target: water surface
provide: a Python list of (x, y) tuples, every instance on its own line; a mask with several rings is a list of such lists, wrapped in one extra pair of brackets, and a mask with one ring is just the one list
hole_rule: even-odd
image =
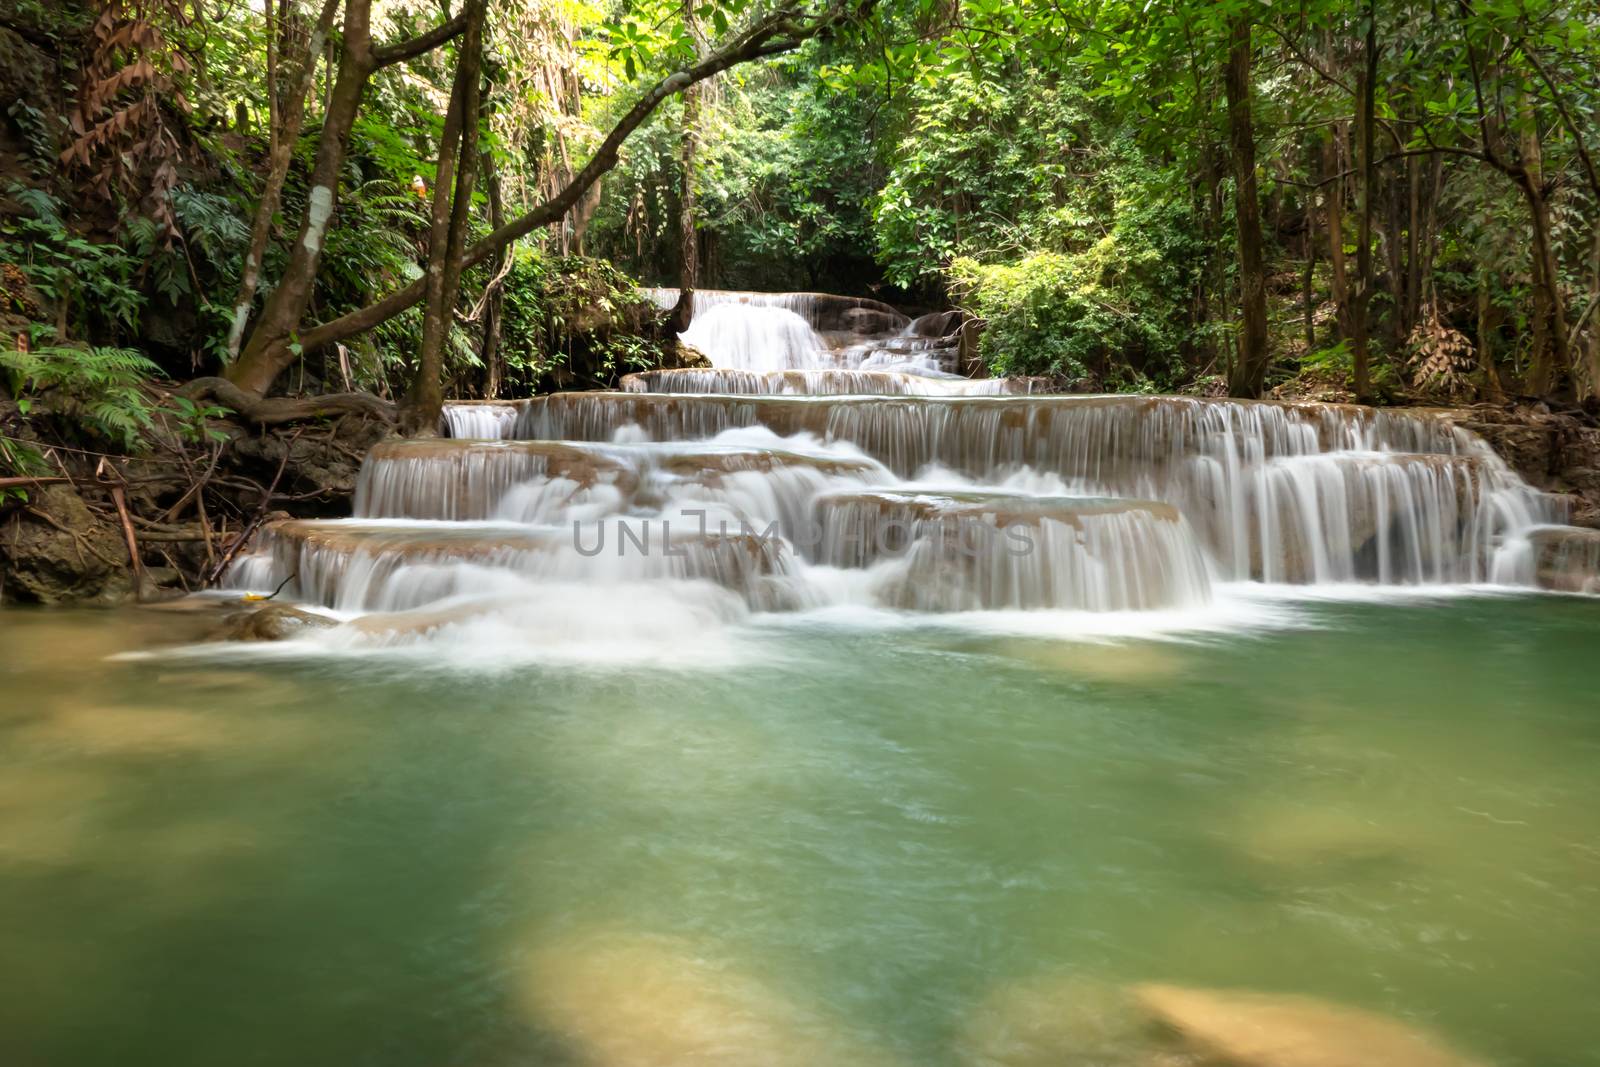
[(743, 625), (705, 668), (692, 630), (666, 635), (678, 652), (637, 668), (621, 658), (468, 670), (415, 656), (252, 654), (107, 658), (189, 640), (205, 623), (155, 611), (0, 613), (0, 946), (0, 1059), (9, 1064), (624, 1064), (668, 1056), (720, 1028), (736, 1062), (935, 1065), (1073, 1061), (1074, 1052), (1004, 1059), (1017, 1027), (1060, 1004), (1059, 1040), (1095, 1046), (1096, 1063), (1148, 1063), (1145, 1034), (1110, 1025), (1127, 985), (1149, 981), (1318, 995), (1429, 1027), (1478, 1060), (1511, 1066), (1599, 1064), (1592, 1007), (1600, 997), (1600, 705), (1593, 686), (1600, 603), (1580, 598), (1505, 596), (1292, 604), (1299, 625), (1260, 633), (1092, 643), (929, 624), (771, 616)]

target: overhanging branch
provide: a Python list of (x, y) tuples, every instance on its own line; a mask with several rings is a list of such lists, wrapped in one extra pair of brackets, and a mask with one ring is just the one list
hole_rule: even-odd
[[(815, 17), (804, 18), (795, 6), (785, 6), (752, 23), (722, 48), (697, 63), (658, 80), (616, 124), (587, 163), (558, 194), (468, 247), (462, 259), (462, 270), (485, 262), (509, 244), (541, 227), (559, 221), (604, 174), (616, 166), (622, 144), (668, 97), (737, 65), (794, 50), (809, 39), (823, 35), (847, 20), (865, 15), (876, 1), (837, 2)], [(422, 278), (376, 302), (331, 321), (300, 332), (300, 343), (308, 349), (345, 339), (385, 321), (421, 300), (426, 288)]]
[(372, 56), (375, 69), (380, 69), (398, 62), (403, 62), (424, 54), (440, 46), (460, 34), (466, 27), (465, 14), (459, 14), (451, 19), (415, 37), (387, 46), (373, 49)]

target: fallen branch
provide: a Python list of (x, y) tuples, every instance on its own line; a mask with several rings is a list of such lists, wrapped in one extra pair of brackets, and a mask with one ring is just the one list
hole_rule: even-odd
[[(134, 580), (134, 598), (143, 600), (145, 583), (144, 571), (137, 538), (127, 503), (124, 484), (120, 474), (108, 459), (102, 458), (95, 471), (96, 478), (109, 493), (116, 508), (127, 547)], [(107, 478), (107, 471), (112, 476)]]
[(253, 516), (240, 533), (206, 573), (204, 584), (208, 587), (214, 585), (235, 556), (250, 539), (263, 521), (274, 492), (283, 474), (291, 454), (294, 442), (298, 439), (300, 431), (296, 431), (287, 442), (282, 459)]
[(17, 476), (13, 477), (0, 477), (0, 491), (16, 488), (26, 488), (54, 484), (69, 483), (71, 479), (64, 477), (38, 477)]

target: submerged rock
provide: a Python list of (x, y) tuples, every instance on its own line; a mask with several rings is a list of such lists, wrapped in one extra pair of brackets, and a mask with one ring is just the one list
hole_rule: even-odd
[(958, 1061), (965, 1067), (1176, 1067), (1189, 1067), (1200, 1061), (1185, 1051), (1159, 1046), (1125, 990), (1075, 975), (1046, 975), (1001, 985), (977, 1003), (965, 1019), (954, 1042)]
[(1182, 1036), (1199, 1054), (1238, 1067), (1479, 1067), (1478, 1062), (1454, 1052), (1429, 1033), (1379, 1015), (1304, 996), (1199, 989), (1160, 984), (1136, 986), (1133, 994), (1146, 1011)]
[(275, 641), (286, 640), (313, 630), (326, 629), (337, 625), (336, 620), (285, 604), (263, 603), (259, 606), (236, 612), (226, 617), (210, 638), (215, 641)]
[(841, 1036), (839, 1026), (752, 976), (677, 939), (645, 936), (612, 930), (591, 930), (539, 948), (519, 967), (520, 997), (536, 1025), (560, 1035), (578, 1054), (578, 1062), (590, 1067), (878, 1067), (886, 1058)]

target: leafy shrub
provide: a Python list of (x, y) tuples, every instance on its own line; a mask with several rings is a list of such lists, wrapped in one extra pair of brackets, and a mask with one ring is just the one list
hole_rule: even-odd
[(547, 374), (565, 372), (591, 384), (609, 384), (616, 375), (657, 365), (661, 354), (646, 325), (657, 311), (639, 292), (633, 280), (605, 261), (575, 256), (555, 256), (519, 247), (503, 285), (502, 350), (507, 370), (507, 383), (513, 390), (532, 391)]
[(29, 414), (37, 398), (48, 393), (54, 409), (72, 418), (97, 435), (130, 451), (138, 446), (141, 435), (152, 427), (152, 403), (142, 388), (144, 378), (160, 373), (156, 365), (136, 351), (126, 348), (49, 345), (24, 352), (0, 349), (0, 371), (23, 416)]
[(92, 333), (129, 332), (135, 329), (146, 300), (136, 281), (143, 261), (117, 244), (91, 242), (70, 231), (63, 220), (61, 203), (45, 191), (11, 183), (6, 193), (29, 213), (0, 228), (0, 262), (10, 263), (23, 273), (33, 288), (52, 304), (64, 309), (65, 320)]
[(1078, 253), (1038, 252), (1010, 263), (984, 264), (969, 256), (956, 259), (948, 271), (956, 300), (985, 323), (979, 351), (993, 373), (1092, 378), (1112, 388), (1171, 387), (1182, 368), (1182, 353), (1190, 334), (1187, 304), (1197, 267), (1188, 258), (1185, 240), (1171, 241), (1172, 230), (1152, 229), (1143, 211), (1118, 220), (1111, 233)]

